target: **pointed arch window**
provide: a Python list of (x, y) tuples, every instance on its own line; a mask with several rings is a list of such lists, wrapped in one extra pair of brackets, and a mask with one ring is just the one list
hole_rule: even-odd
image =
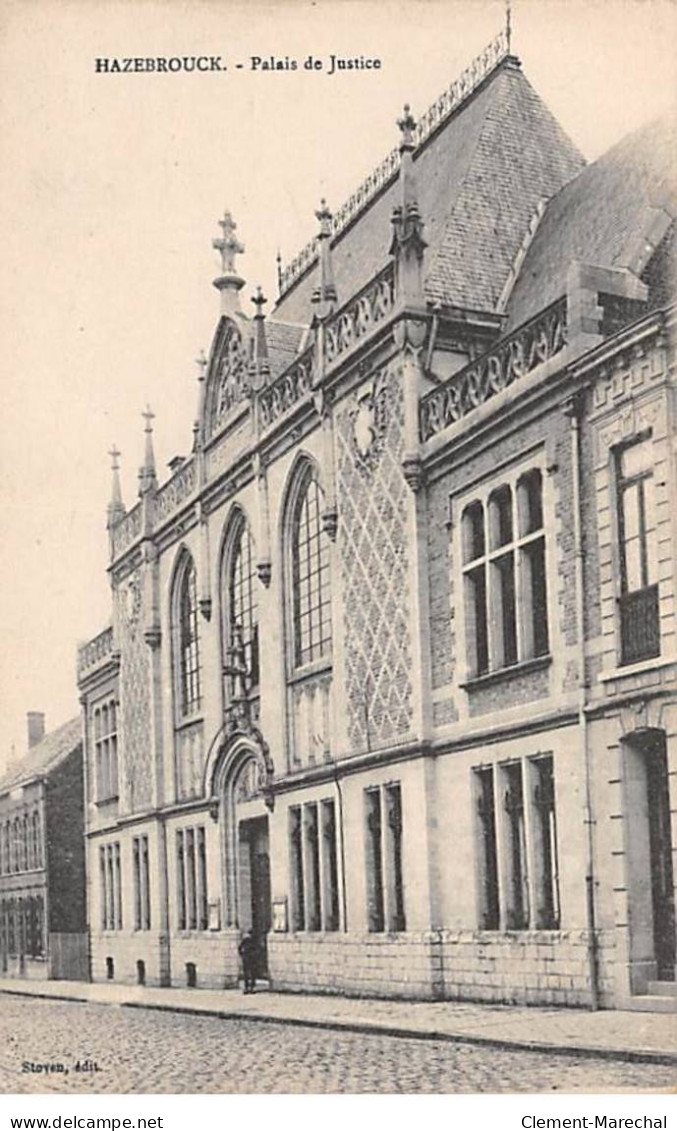
[(257, 579), (255, 567), (253, 542), (246, 519), (241, 515), (235, 520), (235, 527), (230, 542), (230, 549), (225, 562), (226, 620), (224, 638), (226, 648), (225, 663), (228, 664), (236, 632), (239, 628), (247, 675), (247, 690), (255, 690), (259, 683), (259, 632)]
[(192, 559), (187, 555), (177, 581), (177, 596), (175, 608), (176, 620), (175, 627), (178, 697), (179, 714), (181, 718), (187, 718), (197, 713), (201, 706), (201, 683), (197, 586), (196, 570)]
[(321, 516), (322, 502), (320, 488), (309, 467), (300, 483), (292, 511), (291, 534), (292, 612), (294, 643), (294, 664), (296, 668), (329, 657), (331, 653), (331, 604), (329, 547), (327, 537), (322, 531)]

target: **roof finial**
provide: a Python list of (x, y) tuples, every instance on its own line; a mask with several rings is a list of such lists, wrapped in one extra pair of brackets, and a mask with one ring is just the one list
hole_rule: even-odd
[(144, 463), (139, 476), (140, 482), (140, 494), (155, 486), (157, 481), (152, 436), (152, 421), (155, 415), (148, 404), (142, 415), (146, 423), (144, 428), (145, 436), (145, 452)]
[(402, 134), (402, 139), (400, 145), (400, 152), (413, 150), (415, 146), (414, 137), (414, 132), (416, 125), (416, 121), (412, 115), (409, 104), (405, 104), (403, 117), (397, 122)]
[(237, 238), (235, 234), (237, 226), (229, 211), (225, 211), (223, 217), (219, 222), (222, 232), (222, 236), (212, 240), (212, 245), (221, 255), (221, 274), (214, 282), (214, 286), (221, 292), (222, 314), (232, 314), (239, 311), (239, 292), (245, 282), (238, 274), (235, 267), (235, 256), (244, 252), (244, 246)]
[(256, 292), (252, 299), (256, 311), (254, 317), (254, 333), (252, 357), (252, 369), (254, 379), (260, 384), (265, 382), (269, 372), (269, 366), (265, 319), (263, 308), (267, 301), (260, 286), (257, 286)]
[(511, 0), (506, 0), (506, 39), (507, 53), (511, 54), (512, 23)]
[(111, 496), (108, 508), (108, 524), (109, 528), (117, 523), (125, 515), (125, 510), (122, 498), (119, 470), (120, 465), (119, 460), (121, 454), (114, 443), (109, 452), (111, 459), (111, 469), (113, 474), (112, 483)]
[(321, 226), (317, 238), (319, 249), (319, 284), (313, 295), (313, 301), (320, 304), (318, 316), (323, 317), (330, 312), (332, 305), (338, 298), (334, 281), (331, 254), (331, 239), (333, 228), (333, 217), (325, 198), (321, 198), (319, 209), (314, 213)]
[(278, 296), (279, 297), (282, 291), (282, 258), (281, 251), (278, 247), (276, 258), (277, 274)]
[(206, 382), (206, 375), (208, 364), (204, 349), (201, 349), (195, 363), (198, 368), (198, 399), (197, 416), (193, 426), (193, 451), (201, 444), (203, 436), (205, 394)]

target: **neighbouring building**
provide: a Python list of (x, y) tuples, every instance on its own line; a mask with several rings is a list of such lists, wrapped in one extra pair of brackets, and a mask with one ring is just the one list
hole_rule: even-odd
[(40, 712), (28, 712), (28, 752), (22, 760), (12, 763), (0, 781), (0, 969), (3, 976), (87, 980), (89, 975), (86, 915), (82, 724), (79, 716), (45, 735), (45, 716)]
[(114, 450), (114, 486), (108, 513), (113, 622), (79, 652), (79, 685), (85, 711), (89, 909), (94, 979), (218, 987), (236, 984), (240, 931), (254, 929), (261, 972), (279, 989), (650, 1009), (675, 1007), (674, 849), (677, 844), (677, 656), (675, 629), (675, 129), (669, 122), (648, 124), (588, 166), (540, 99), (502, 34), (416, 123), (405, 107), (399, 144), (335, 216), (322, 201), (317, 238), (279, 275), (280, 293), (269, 317), (259, 290), (251, 318), (241, 310), (238, 236), (229, 213), (221, 223), (220, 313), (209, 357), (200, 363), (191, 453), (158, 483), (149, 411), (138, 503), (124, 510)]

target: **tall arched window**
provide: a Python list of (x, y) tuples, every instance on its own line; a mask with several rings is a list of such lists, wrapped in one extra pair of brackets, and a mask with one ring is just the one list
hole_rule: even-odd
[(249, 690), (257, 688), (259, 683), (259, 641), (257, 583), (252, 540), (247, 522), (243, 516), (237, 516), (225, 559), (226, 619), (224, 627), (225, 660), (228, 664), (236, 629), (240, 629), (245, 664), (247, 671), (247, 686)]
[(329, 547), (327, 537), (321, 530), (321, 492), (313, 472), (308, 468), (299, 486), (292, 510), (291, 536), (292, 614), (294, 638), (294, 666), (298, 668), (314, 661), (329, 657), (331, 650), (331, 605)]
[(175, 623), (176, 668), (178, 700), (178, 713), (181, 718), (187, 718), (199, 711), (201, 703), (198, 609), (196, 570), (191, 557), (187, 554), (177, 577), (174, 611)]

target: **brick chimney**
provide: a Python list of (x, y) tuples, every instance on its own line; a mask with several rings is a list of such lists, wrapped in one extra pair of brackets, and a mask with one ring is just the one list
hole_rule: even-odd
[(42, 741), (45, 735), (45, 713), (36, 711), (27, 711), (28, 745), (29, 749)]

